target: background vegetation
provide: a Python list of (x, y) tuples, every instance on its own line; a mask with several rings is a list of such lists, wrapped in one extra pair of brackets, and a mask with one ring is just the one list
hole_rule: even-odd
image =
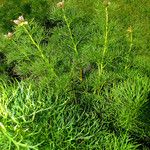
[[(138, 0), (134, 1), (128, 0), (113, 0), (109, 5), (108, 1), (92, 0), (66, 0), (64, 3), (64, 8), (57, 8), (58, 0), (2, 0), (0, 3), (0, 74), (0, 149), (5, 150), (25, 149), (54, 150), (130, 150), (138, 149), (141, 150), (149, 150), (150, 144), (150, 71), (149, 32), (150, 2), (145, 0)], [(24, 19), (19, 26), (12, 21), (23, 15)], [(25, 21), (29, 21), (27, 25)], [(13, 34), (6, 34), (9, 32)]]

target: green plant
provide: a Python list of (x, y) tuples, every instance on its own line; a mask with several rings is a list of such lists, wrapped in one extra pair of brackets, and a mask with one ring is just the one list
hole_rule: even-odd
[(101, 63), (99, 67), (98, 66), (99, 70), (99, 77), (103, 72), (104, 66), (103, 62), (104, 64), (103, 60), (104, 62), (106, 51), (107, 53), (108, 45), (108, 31), (109, 23), (108, 25), (109, 20), (108, 13), (108, 7), (110, 2), (108, 1), (104, 1), (105, 11), (105, 29), (104, 42), (104, 46), (103, 50)]
[[(134, 76), (133, 79), (128, 79), (128, 80), (123, 82), (116, 86), (114, 88), (112, 91), (112, 95), (114, 95), (114, 101), (112, 105), (115, 111), (116, 108), (115, 116), (116, 120), (116, 125), (121, 127), (130, 132), (134, 132), (134, 134), (143, 134), (144, 137), (147, 134), (149, 137), (149, 131), (145, 130), (143, 124), (144, 126), (145, 122), (143, 119), (140, 119), (143, 107), (148, 101), (149, 86), (149, 78), (145, 77)], [(148, 120), (150, 119), (148, 118), (147, 118)]]
[[(75, 0), (68, 0), (59, 2), (43, 0), (39, 1), (28, 0), (26, 1), (6, 1), (1, 6), (0, 16), (4, 16), (0, 25), (1, 34), (0, 39), (0, 125), (0, 145), (1, 149), (27, 149), (76, 150), (80, 149), (101, 150), (118, 150), (149, 149), (150, 127), (149, 129), (150, 120), (148, 116), (149, 112), (149, 71), (150, 69), (149, 60), (147, 28), (148, 27), (147, 20), (148, 11), (147, 6), (147, 1), (141, 9), (137, 4), (141, 1), (133, 2), (116, 0), (110, 3), (109, 1)], [(12, 7), (17, 9), (10, 9), (9, 13), (6, 15), (7, 10)], [(15, 18), (19, 19), (13, 20)]]

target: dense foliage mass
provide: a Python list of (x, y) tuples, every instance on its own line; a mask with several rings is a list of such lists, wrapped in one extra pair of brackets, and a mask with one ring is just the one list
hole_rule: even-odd
[(149, 35), (148, 30), (150, 26), (149, 22), (150, 12), (149, 8), (150, 2), (145, 0), (138, 0), (134, 1), (126, 0), (103, 1), (99, 0), (68, 0), (60, 2), (56, 0), (4, 0), (0, 2), (0, 16), (1, 20), (0, 25), (0, 150), (24, 150), (28, 149), (45, 150), (139, 150), (148, 150), (150, 146), (150, 68)]

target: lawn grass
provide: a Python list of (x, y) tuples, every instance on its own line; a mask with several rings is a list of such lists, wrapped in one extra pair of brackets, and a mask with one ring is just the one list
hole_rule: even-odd
[[(150, 146), (150, 75), (149, 29), (149, 9), (150, 2), (143, 0), (137, 0), (133, 2), (128, 0), (119, 1), (115, 0), (110, 3), (101, 1), (85, 0), (66, 0), (63, 5), (57, 6), (58, 1), (52, 1), (43, 0), (39, 1), (27, 0), (18, 1), (14, 0), (4, 1), (0, 2), (0, 16), (2, 20), (0, 23), (0, 114), (0, 149), (5, 150), (22, 150), (26, 149), (47, 150), (142, 150), (148, 150)], [(19, 25), (12, 22), (23, 14), (24, 20)], [(11, 31), (14, 34), (6, 34)]]

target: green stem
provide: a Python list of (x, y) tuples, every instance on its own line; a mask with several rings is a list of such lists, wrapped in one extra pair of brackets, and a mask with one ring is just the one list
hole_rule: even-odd
[(40, 53), (42, 58), (45, 59), (45, 58), (40, 47), (35, 41), (29, 32), (23, 24), (23, 27), (26, 33), (27, 33), (33, 44), (34, 45), (35, 45), (37, 49), (38, 49)]
[(104, 42), (104, 46), (102, 56), (101, 64), (99, 66), (98, 64), (99, 76), (103, 73), (104, 66), (103, 62), (104, 64), (104, 58), (108, 48), (108, 20), (109, 22), (108, 13), (108, 6), (106, 6), (105, 9), (105, 31)]
[[(130, 39), (129, 43), (130, 41), (129, 50), (127, 56), (127, 62), (129, 65), (129, 57), (132, 49), (133, 43), (133, 34), (131, 30), (129, 33), (129, 41)], [(125, 68), (126, 69), (130, 66), (128, 65), (126, 65)]]
[(14, 140), (7, 132), (6, 127), (5, 129), (4, 124), (2, 128), (1, 126), (2, 129), (1, 130), (5, 137), (7, 137), (9, 140), (10, 141), (17, 147), (18, 150), (20, 148), (18, 147), (30, 148), (35, 149), (35, 146), (30, 146), (26, 144), (21, 143)]
[(42, 52), (41, 48), (40, 47), (35, 41), (25, 26), (23, 24), (23, 27), (25, 31), (29, 37), (33, 44), (34, 46), (35, 44), (35, 46), (38, 50), (40, 52), (42, 59), (46, 62), (44, 63), (48, 63), (47, 64), (51, 69), (51, 71), (55, 74), (53, 75), (57, 76), (54, 70), (50, 65), (49, 62), (45, 57)]
[(73, 46), (73, 48), (76, 54), (78, 55), (77, 45), (75, 43), (72, 32), (70, 27), (70, 23), (68, 21), (67, 17), (66, 17), (64, 9), (63, 8), (63, 13), (64, 15), (63, 16), (67, 26), (70, 36)]
[(131, 31), (130, 36), (130, 42), (129, 53), (131, 52), (133, 44), (133, 35)]

